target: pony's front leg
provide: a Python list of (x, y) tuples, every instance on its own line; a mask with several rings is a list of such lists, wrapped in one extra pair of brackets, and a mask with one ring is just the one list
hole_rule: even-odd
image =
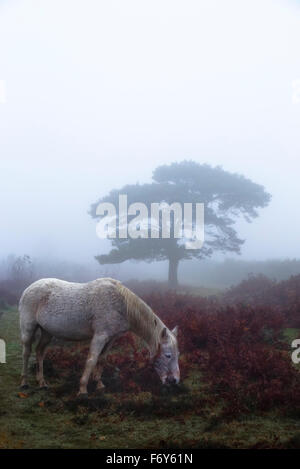
[(101, 379), (104, 366), (103, 365), (101, 357), (100, 358), (101, 362), (98, 362), (98, 363), (94, 370), (93, 375), (93, 379), (96, 381), (97, 385), (97, 390), (101, 390), (106, 387), (105, 386), (102, 381)]
[(95, 334), (91, 342), (89, 353), (86, 363), (84, 371), (80, 381), (80, 387), (78, 395), (87, 395), (87, 387), (90, 376), (96, 365), (100, 354), (108, 341), (109, 340), (107, 335), (101, 335)]

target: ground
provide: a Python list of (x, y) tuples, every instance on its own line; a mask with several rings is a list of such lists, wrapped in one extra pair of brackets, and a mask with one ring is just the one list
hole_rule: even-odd
[[(283, 415), (274, 410), (253, 415), (241, 415), (237, 418), (226, 419), (220, 418), (222, 403), (217, 407), (211, 404), (210, 393), (200, 373), (195, 371), (188, 376), (177, 392), (161, 390), (161, 394), (153, 395), (149, 392), (134, 393), (128, 392), (120, 392), (108, 386), (104, 392), (92, 392), (87, 400), (78, 400), (74, 391), (73, 377), (55, 374), (56, 364), (52, 364), (49, 391), (39, 391), (34, 378), (33, 370), (34, 356), (32, 360), (30, 382), (31, 386), (28, 391), (20, 391), (21, 348), (19, 337), (18, 314), (15, 309), (6, 310), (1, 321), (1, 337), (5, 339), (7, 344), (7, 364), (0, 364), (0, 448), (171, 448), (300, 448), (300, 424), (299, 415)], [(289, 340), (299, 334), (298, 330), (288, 329), (286, 333)]]

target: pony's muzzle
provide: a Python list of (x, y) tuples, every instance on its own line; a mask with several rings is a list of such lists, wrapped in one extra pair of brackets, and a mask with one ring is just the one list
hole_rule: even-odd
[(179, 381), (180, 380), (172, 376), (168, 377), (166, 380), (166, 384), (171, 385), (173, 385), (178, 384)]

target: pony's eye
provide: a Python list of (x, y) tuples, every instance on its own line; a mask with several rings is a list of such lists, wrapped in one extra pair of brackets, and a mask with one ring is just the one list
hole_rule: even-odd
[(170, 359), (171, 358), (171, 354), (167, 353), (165, 354), (166, 358)]

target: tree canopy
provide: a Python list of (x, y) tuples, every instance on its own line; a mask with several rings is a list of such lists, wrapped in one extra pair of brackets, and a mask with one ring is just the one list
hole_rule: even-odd
[[(93, 218), (98, 218), (96, 211), (99, 203), (110, 202), (116, 207), (117, 235), (112, 241), (112, 250), (107, 254), (102, 254), (95, 258), (102, 264), (120, 263), (130, 259), (149, 261), (169, 260), (169, 282), (171, 286), (177, 286), (177, 271), (180, 260), (196, 258), (201, 259), (211, 256), (215, 251), (240, 253), (244, 240), (240, 239), (233, 225), (240, 216), (250, 222), (258, 216), (258, 209), (267, 206), (271, 197), (262, 186), (253, 182), (242, 175), (228, 172), (221, 167), (215, 167), (186, 160), (181, 162), (157, 167), (153, 173), (153, 183), (126, 185), (119, 189), (115, 189), (92, 205), (90, 213)], [(159, 238), (130, 237), (122, 238), (117, 236), (122, 222), (118, 218), (119, 198), (121, 194), (127, 195), (128, 206), (134, 203), (142, 202), (148, 209), (148, 221), (150, 230), (151, 214), (151, 204), (164, 202), (170, 205), (175, 202), (196, 204), (204, 203), (205, 239), (202, 249), (187, 249), (180, 239), (174, 237), (166, 238), (161, 237), (161, 227), (159, 227)], [(170, 220), (172, 234), (174, 229), (174, 215)], [(128, 217), (128, 224), (132, 217)]]

